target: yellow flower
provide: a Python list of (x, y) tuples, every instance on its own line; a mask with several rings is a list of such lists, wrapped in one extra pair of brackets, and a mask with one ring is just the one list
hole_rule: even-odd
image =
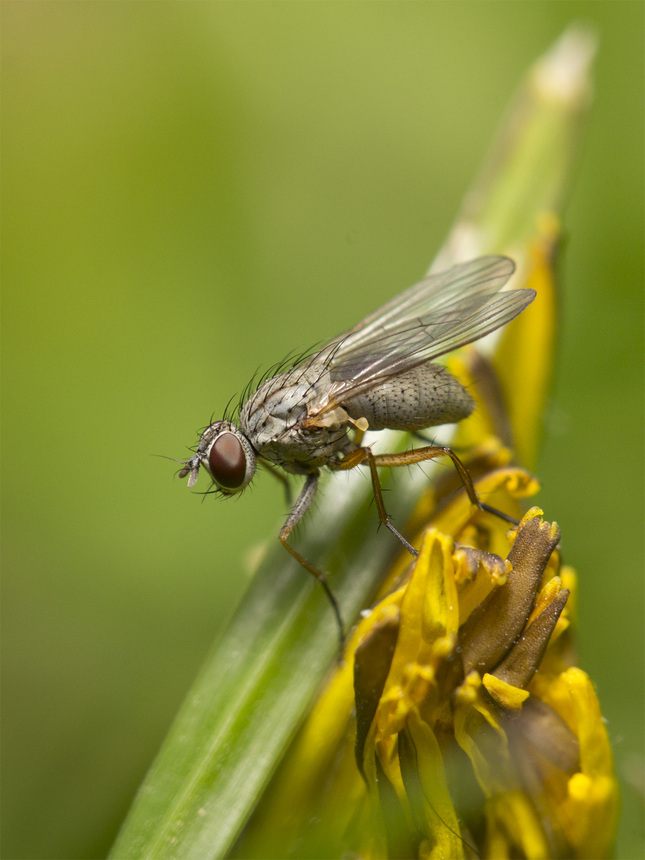
[[(452, 858), (483, 857), (569, 858), (604, 857), (610, 853), (617, 816), (617, 787), (608, 740), (593, 687), (585, 673), (572, 666), (571, 611), (575, 589), (575, 574), (559, 563), (559, 527), (544, 521), (540, 509), (532, 508), (512, 531), (490, 515), (463, 520), (461, 498), (442, 512), (443, 530), (432, 525), (424, 532), (421, 553), (400, 584), (380, 601), (357, 628), (348, 647), (347, 665), (337, 670), (252, 820), (240, 856), (328, 856)], [(507, 468), (491, 473), (477, 488), (522, 494), (535, 485), (523, 471)], [(352, 663), (356, 712), (352, 715)]]

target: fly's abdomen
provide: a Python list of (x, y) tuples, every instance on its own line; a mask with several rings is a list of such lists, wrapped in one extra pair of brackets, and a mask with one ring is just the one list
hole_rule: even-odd
[(446, 423), (455, 423), (467, 417), (474, 410), (474, 401), (461, 384), (442, 366), (428, 363), (393, 378), (343, 403), (343, 407), (354, 421), (365, 417), (371, 430), (391, 429), (412, 431)]

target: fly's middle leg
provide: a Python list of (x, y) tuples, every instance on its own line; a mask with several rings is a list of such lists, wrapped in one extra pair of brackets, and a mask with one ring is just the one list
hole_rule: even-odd
[(313, 575), (323, 588), (334, 612), (339, 632), (340, 648), (341, 655), (344, 643), (344, 633), (342, 617), (337, 600), (326, 579), (324, 574), (312, 565), (288, 543), (288, 537), (310, 507), (317, 490), (319, 477), (317, 472), (307, 476), (305, 483), (286, 521), (279, 534), (279, 540), (285, 548), (309, 573)]
[(411, 554), (416, 557), (419, 553), (403, 536), (392, 523), (385, 507), (378, 472), (377, 465), (386, 465), (378, 462), (380, 458), (374, 455), (370, 448), (365, 446), (350, 452), (341, 460), (337, 462), (329, 462), (329, 467), (336, 471), (349, 470), (365, 462), (369, 465), (375, 501), (381, 523), (387, 527), (400, 541)]

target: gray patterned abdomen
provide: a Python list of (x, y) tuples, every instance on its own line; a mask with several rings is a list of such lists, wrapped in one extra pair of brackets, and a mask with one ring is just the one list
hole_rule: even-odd
[(417, 430), (446, 423), (455, 423), (467, 417), (474, 409), (474, 401), (461, 384), (442, 366), (429, 363), (419, 366), (343, 403), (343, 407), (354, 420), (365, 417), (371, 430), (391, 429), (400, 430)]

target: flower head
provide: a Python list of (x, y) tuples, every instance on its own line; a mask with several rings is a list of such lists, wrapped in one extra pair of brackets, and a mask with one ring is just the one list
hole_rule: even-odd
[[(465, 545), (432, 527), (426, 532), (411, 578), (364, 622), (356, 652), (355, 680), (358, 724), (357, 758), (365, 780), (369, 803), (381, 810), (380, 845), (375, 856), (394, 856), (404, 842), (409, 856), (439, 857), (482, 856), (559, 857), (605, 857), (612, 842), (617, 797), (608, 742), (591, 683), (580, 669), (565, 667), (570, 649), (568, 602), (574, 582), (572, 572), (561, 569), (556, 548), (560, 537), (558, 527), (544, 521), (538, 508), (532, 508), (509, 538), (510, 549), (505, 560), (475, 545)], [(365, 706), (376, 699), (370, 685), (377, 674), (383, 677), (383, 641), (393, 643), (390, 665), (376, 707)], [(486, 595), (473, 604), (474, 589)]]
[[(420, 556), (360, 623), (349, 645), (347, 666), (337, 669), (251, 824), (244, 853), (273, 843), (292, 856), (330, 856), (450, 858), (485, 857), (608, 857), (614, 835), (617, 811), (617, 787), (607, 735), (592, 684), (586, 674), (574, 666), (570, 624), (575, 598), (575, 574), (559, 562), (559, 527), (544, 520), (540, 509), (533, 507), (511, 531), (492, 516), (464, 517), (461, 497), (448, 504), (422, 535)], [(535, 482), (519, 469), (500, 468), (478, 483), (477, 490), (522, 496)]]

